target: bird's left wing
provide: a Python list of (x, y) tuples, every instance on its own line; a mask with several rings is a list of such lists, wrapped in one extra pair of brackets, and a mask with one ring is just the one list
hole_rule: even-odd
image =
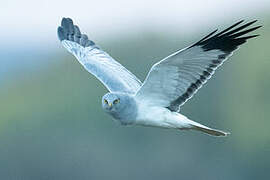
[(81, 33), (78, 26), (74, 25), (70, 18), (63, 18), (60, 27), (58, 27), (58, 36), (62, 44), (68, 51), (74, 55), (77, 59), (84, 67), (87, 71), (91, 73), (99, 79), (105, 86), (110, 92), (118, 92), (135, 93), (139, 89), (142, 84), (139, 79), (124, 67), (105, 52), (98, 47), (94, 42), (88, 39), (87, 35)]
[(136, 98), (146, 103), (166, 107), (173, 111), (179, 111), (181, 106), (196, 93), (199, 88), (209, 79), (214, 72), (232, 53), (240, 45), (246, 42), (246, 40), (257, 36), (258, 35), (242, 36), (260, 27), (259, 26), (248, 29), (244, 29), (255, 22), (255, 21), (245, 24), (237, 28), (234, 28), (244, 21), (241, 21), (219, 33), (215, 34), (217, 30), (211, 33), (193, 45), (177, 52), (171, 55), (154, 65), (149, 72), (142, 86), (136, 94)]

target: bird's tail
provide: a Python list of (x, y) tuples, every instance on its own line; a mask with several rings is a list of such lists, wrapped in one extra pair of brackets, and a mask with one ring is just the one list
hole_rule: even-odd
[(189, 129), (193, 130), (200, 131), (209, 135), (216, 136), (226, 136), (231, 133), (227, 132), (226, 132), (219, 130), (213, 129), (196, 122), (195, 122), (191, 120), (190, 120), (184, 116), (182, 116), (186, 118), (181, 120), (184, 121), (187, 125), (186, 129), (185, 127), (183, 128), (179, 128), (180, 130), (187, 129), (187, 130)]
[(216, 136), (226, 136), (231, 133), (228, 132), (223, 132), (223, 131), (210, 128), (207, 127), (202, 125), (203, 126), (198, 126), (194, 125), (192, 129), (203, 132), (209, 135)]

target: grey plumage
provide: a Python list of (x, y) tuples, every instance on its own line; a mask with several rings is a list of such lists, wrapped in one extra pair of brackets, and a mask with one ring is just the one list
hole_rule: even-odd
[(93, 41), (89, 40), (86, 34), (81, 34), (79, 27), (73, 24), (73, 21), (69, 18), (63, 18), (60, 27), (58, 27), (58, 37), (61, 41), (66, 40), (73, 41), (80, 44), (81, 46), (86, 47), (92, 46), (96, 44)]
[(208, 64), (200, 74), (200, 77), (195, 81), (189, 83), (191, 84), (187, 88), (185, 92), (181, 94), (178, 98), (171, 102), (170, 106), (168, 107), (170, 110), (179, 112), (182, 105), (196, 93), (198, 89), (202, 87), (202, 86), (207, 80), (211, 78), (212, 75), (215, 71), (231, 54), (240, 45), (244, 43), (251, 38), (257, 37), (259, 35), (255, 35), (242, 37), (241, 36), (253, 31), (261, 27), (262, 26), (258, 26), (245, 30), (247, 27), (255, 23), (257, 20), (247, 23), (235, 29), (234, 28), (245, 21), (241, 20), (228, 28), (216, 34), (217, 30), (216, 30), (188, 48), (191, 49), (197, 46), (201, 47), (204, 51), (217, 50), (221, 50), (220, 54)]
[(216, 30), (206, 36), (196, 43), (188, 47), (174, 53), (152, 66), (152, 67), (143, 83), (134, 75), (105, 52), (98, 47), (94, 42), (88, 39), (87, 35), (81, 33), (79, 27), (73, 24), (73, 21), (69, 18), (63, 18), (60, 27), (58, 27), (58, 37), (65, 48), (74, 55), (83, 66), (88, 71), (98, 78), (107, 88), (110, 92), (104, 95), (102, 99), (102, 106), (105, 111), (124, 125), (138, 125), (178, 129), (182, 130), (187, 129), (197, 130), (215, 136), (225, 136), (229, 133), (207, 127), (191, 120), (179, 113), (181, 106), (197, 92), (207, 80), (211, 78), (215, 71), (241, 44), (245, 43), (248, 39), (256, 37), (257, 35), (242, 36), (261, 27), (257, 26), (249, 29), (245, 29), (257, 21), (250, 22), (239, 27), (236, 27), (244, 21), (241, 21), (218, 33)]
[(62, 42), (63, 46), (67, 48), (67, 50), (73, 54), (85, 68), (88, 71), (94, 75), (112, 92), (123, 92), (134, 93), (138, 90), (141, 85), (140, 80), (105, 52), (98, 47), (94, 42), (88, 39), (87, 35), (81, 33), (79, 27), (73, 24), (73, 21), (69, 18), (63, 18), (60, 26), (57, 31), (59, 40)]
[[(112, 117), (118, 120), (123, 125), (129, 125), (134, 124), (138, 112), (137, 105), (132, 95), (120, 93), (106, 93), (102, 98), (102, 106), (105, 111), (111, 115), (112, 115)], [(105, 103), (105, 99), (107, 102), (109, 103)], [(120, 100), (116, 103), (114, 103), (118, 100)], [(111, 103), (111, 107), (110, 105)]]

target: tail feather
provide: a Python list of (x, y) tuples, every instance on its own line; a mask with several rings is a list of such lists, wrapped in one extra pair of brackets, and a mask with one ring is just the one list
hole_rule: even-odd
[(173, 126), (174, 127), (181, 130), (193, 130), (200, 131), (209, 135), (216, 136), (222, 136), (224, 137), (230, 134), (229, 132), (224, 132), (220, 130), (213, 129), (196, 122), (189, 119), (183, 115), (178, 113), (176, 113), (174, 114), (176, 118), (171, 118), (175, 121), (171, 121), (171, 123)]
[(209, 135), (216, 136), (226, 136), (231, 133), (227, 132), (224, 132), (220, 130), (212, 129), (207, 127), (193, 126), (193, 127), (192, 129), (200, 131), (205, 133)]
[(209, 135), (216, 136), (224, 136), (224, 137), (230, 134), (229, 132), (225, 132), (220, 130), (210, 128), (194, 121), (190, 120), (186, 118), (185, 121), (188, 125), (188, 127), (186, 128), (179, 128), (182, 129), (190, 129), (200, 131)]

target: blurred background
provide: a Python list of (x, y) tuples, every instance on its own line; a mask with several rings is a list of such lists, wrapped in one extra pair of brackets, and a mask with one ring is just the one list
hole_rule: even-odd
[[(127, 179), (131, 180), (140, 179), (183, 179), (187, 180), (202, 179), (209, 180), (270, 179), (269, 171), (270, 165), (270, 110), (269, 52), (270, 30), (270, 0), (228, 0), (220, 1), (212, 0), (170, 1), (144, 0), (130, 1), (119, 0), (113, 1), (81, 1), (57, 1), (11, 0), (1, 2), (0, 13), (0, 63), (0, 180), (50, 180)], [(205, 35), (217, 28), (221, 30), (242, 19), (249, 21), (258, 19), (257, 25), (265, 26), (255, 32), (261, 35), (245, 44), (226, 62), (197, 94), (183, 106), (182, 113), (191, 119), (212, 127), (232, 132), (227, 138), (215, 138), (197, 132), (168, 130), (140, 127), (123, 127), (114, 122), (101, 108), (101, 98), (107, 91), (101, 83), (81, 67), (74, 57), (63, 48), (57, 38), (56, 31), (62, 17), (71, 17), (89, 37), (121, 63), (143, 80), (152, 65), (168, 55), (197, 41)]]

